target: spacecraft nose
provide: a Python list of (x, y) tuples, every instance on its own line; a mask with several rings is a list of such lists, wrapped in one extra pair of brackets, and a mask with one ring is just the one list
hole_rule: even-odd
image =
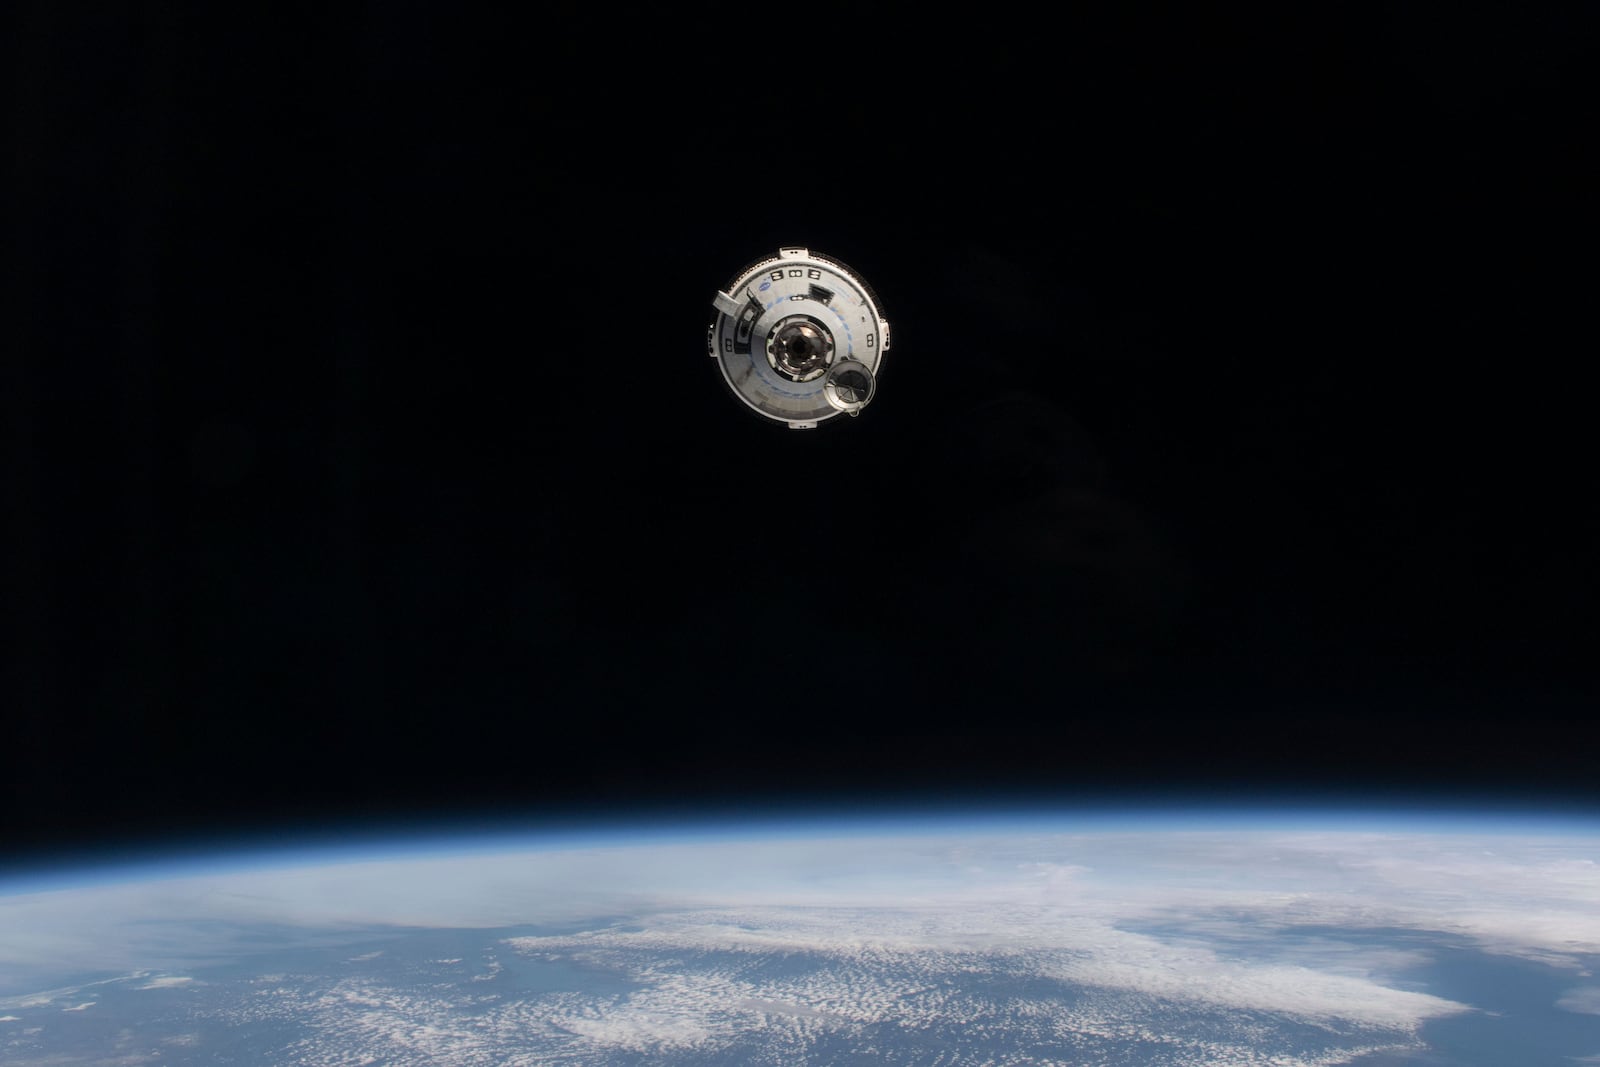
[(738, 399), (761, 415), (797, 429), (812, 428), (841, 414), (856, 415), (874, 398), (883, 353), (888, 347), (889, 327), (871, 289), (850, 269), (839, 261), (804, 248), (782, 248), (777, 256), (760, 259), (739, 273), (712, 300), (716, 315), (708, 331), (708, 352), (718, 362), (726, 383)]

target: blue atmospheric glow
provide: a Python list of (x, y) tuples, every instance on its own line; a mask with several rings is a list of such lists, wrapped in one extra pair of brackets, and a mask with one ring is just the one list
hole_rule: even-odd
[(1464, 799), (1450, 805), (1425, 797), (1392, 796), (1387, 802), (1343, 803), (1324, 798), (1257, 797), (1245, 800), (1181, 795), (1171, 794), (1061, 803), (961, 798), (896, 803), (845, 800), (749, 808), (734, 812), (707, 806), (644, 812), (566, 813), (336, 823), (317, 828), (283, 826), (271, 832), (147, 842), (54, 855), (0, 873), (0, 896), (143, 880), (390, 859), (490, 855), (514, 851), (837, 838), (910, 837), (944, 834), (1009, 834), (1261, 832), (1301, 831), (1552, 836), (1600, 834), (1600, 805), (1487, 802)]

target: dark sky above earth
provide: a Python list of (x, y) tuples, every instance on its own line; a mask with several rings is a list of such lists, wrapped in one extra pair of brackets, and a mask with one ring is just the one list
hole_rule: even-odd
[[(149, 2), (95, 10), (25, 3), (10, 54), (4, 375), (4, 842), (15, 847), (291, 821), (637, 805), (1316, 787), (1359, 797), (1397, 788), (1595, 802), (1596, 518), (1589, 322), (1595, 146), (1585, 87), (1596, 20), (1485, 4), (1369, 15), (1220, 16), (1033, 24), (967, 10), (959, 21), (877, 25), (848, 10), (688, 24), (541, 7), (522, 22), (439, 3), (259, 13)], [(712, 292), (779, 244), (807, 245), (848, 262), (873, 286), (895, 331), (873, 406), (860, 420), (800, 434), (762, 423), (729, 394), (703, 348)]]

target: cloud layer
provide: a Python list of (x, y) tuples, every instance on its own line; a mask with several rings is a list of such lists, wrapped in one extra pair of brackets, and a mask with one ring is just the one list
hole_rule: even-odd
[[(1033, 825), (1024, 830), (728, 837), (711, 840), (404, 855), (199, 874), (0, 896), (0, 1009), (78, 1010), (93, 1003), (78, 985), (37, 993), (62, 972), (161, 972), (243, 957), (264, 927), (291, 943), (331, 944), (391, 928), (558, 926), (568, 931), (510, 940), (505, 949), (531, 958), (567, 961), (626, 979), (628, 993), (556, 993), (483, 1011), (483, 1025), (461, 1031), (445, 1001), (425, 1009), (415, 991), (345, 980), (321, 993), (336, 1010), (308, 1015), (349, 1038), (389, 1044), (391, 1062), (426, 1062), (449, 1043), (488, 1050), (502, 1033), (538, 1040), (552, 1059), (605, 1062), (605, 1052), (660, 1058), (732, 1050), (758, 1031), (774, 1055), (824, 1046), (841, 1034), (977, 1032), (1026, 1036), (1032, 1049), (1074, 1049), (1079, 1057), (1130, 1044), (1168, 1049), (1170, 1064), (1335, 1064), (1372, 1049), (1410, 1047), (1425, 1022), (1476, 1007), (1431, 995), (1411, 978), (1427, 961), (1426, 949), (1358, 935), (1397, 928), (1426, 932), (1584, 976), (1600, 944), (1600, 837), (1580, 835), (1294, 831), (1086, 831)], [(1556, 1006), (1580, 1014), (1600, 1014), (1593, 986), (1576, 980)], [(157, 973), (138, 989), (181, 989), (190, 980)], [(492, 983), (502, 965), (491, 959), (467, 985)]]

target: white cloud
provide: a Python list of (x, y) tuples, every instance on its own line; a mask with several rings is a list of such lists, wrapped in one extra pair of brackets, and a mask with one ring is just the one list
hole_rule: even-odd
[[(1368, 978), (1292, 966), (1227, 959), (1208, 949), (1169, 943), (1054, 907), (1002, 905), (984, 911), (967, 906), (905, 909), (749, 908), (727, 912), (692, 912), (652, 918), (642, 929), (619, 929), (559, 937), (515, 938), (509, 943), (522, 952), (567, 954), (588, 964), (615, 967), (639, 981), (655, 981), (649, 960), (693, 960), (704, 955), (778, 958), (793, 954), (817, 956), (873, 977), (853, 991), (821, 990), (810, 1000), (791, 989), (780, 990), (781, 1000), (824, 1015), (842, 1013), (858, 1022), (871, 1020), (910, 989), (962, 973), (1002, 967), (1005, 973), (1057, 980), (1068, 984), (1232, 1010), (1269, 1012), (1311, 1023), (1345, 1022), (1357, 1026), (1410, 1032), (1427, 1019), (1466, 1010), (1466, 1006), (1428, 995), (1390, 988)], [(719, 1006), (764, 996), (750, 990), (723, 990), (711, 1001)], [(868, 990), (882, 1001), (863, 1002)]]
[(0, 1009), (27, 1008), (45, 1006), (61, 1000), (78, 999), (85, 990), (101, 986), (117, 984), (149, 977), (149, 971), (136, 971), (130, 974), (120, 974), (107, 978), (75, 985), (33, 992), (19, 996), (0, 998)]
[[(1258, 1012), (1329, 1029), (1372, 1031), (1378, 1044), (1342, 1037), (1326, 1056), (1406, 1039), (1423, 1021), (1467, 1007), (1421, 993), (1404, 978), (1428, 961), (1426, 946), (1402, 948), (1354, 935), (1397, 927), (1464, 938), (1484, 949), (1574, 969), (1600, 949), (1600, 838), (1590, 835), (1182, 831), (1048, 832), (951, 832), (870, 836), (744, 838), (460, 855), (417, 855), (217, 873), (0, 896), (0, 988), (23, 994), (59, 972), (116, 968), (159, 989), (185, 980), (150, 973), (239, 958), (252, 950), (248, 935), (269, 923), (286, 943), (366, 939), (385, 926), (462, 927), (594, 923), (602, 916), (631, 915), (630, 927), (514, 942), (519, 951), (562, 955), (627, 975), (638, 987), (612, 998), (555, 998), (503, 1025), (579, 1056), (583, 1049), (711, 1050), (756, 1027), (772, 1042), (797, 1049), (828, 1028), (970, 1017), (977, 1026), (996, 1008), (947, 990), (985, 967), (1087, 992), (1069, 1013), (1047, 999), (1012, 998), (1007, 1007), (1066, 1041), (1137, 1032), (1151, 1004), (1180, 1004), (1218, 1013)], [(335, 1000), (345, 1026), (354, 1010), (361, 1021), (350, 1039), (421, 1050), (504, 1049), (432, 1008), (418, 1022), (416, 1001), (351, 984)], [(1256, 1063), (1244, 1037), (1195, 1038), (1175, 1064)], [(760, 965), (783, 956), (828, 958), (835, 970), (775, 980)], [(0, 1000), (0, 1009), (73, 1002), (77, 988)], [(1560, 1001), (1564, 1010), (1591, 1012), (1585, 986)], [(501, 965), (490, 961), (473, 980), (490, 980)], [(1291, 1056), (1282, 1064), (1339, 1063)]]
[(1594, 986), (1574, 988), (1565, 992), (1556, 1002), (1556, 1007), (1571, 1012), (1585, 1014), (1600, 1015), (1600, 987)]
[(607, 1005), (585, 1005), (579, 1010), (550, 1016), (551, 1025), (604, 1048), (641, 1052), (679, 1051), (729, 1043), (735, 1034), (733, 1020), (726, 1013), (709, 1011), (689, 982), (680, 979), (675, 982), (669, 980), (648, 991), (632, 996), (618, 1009)]

